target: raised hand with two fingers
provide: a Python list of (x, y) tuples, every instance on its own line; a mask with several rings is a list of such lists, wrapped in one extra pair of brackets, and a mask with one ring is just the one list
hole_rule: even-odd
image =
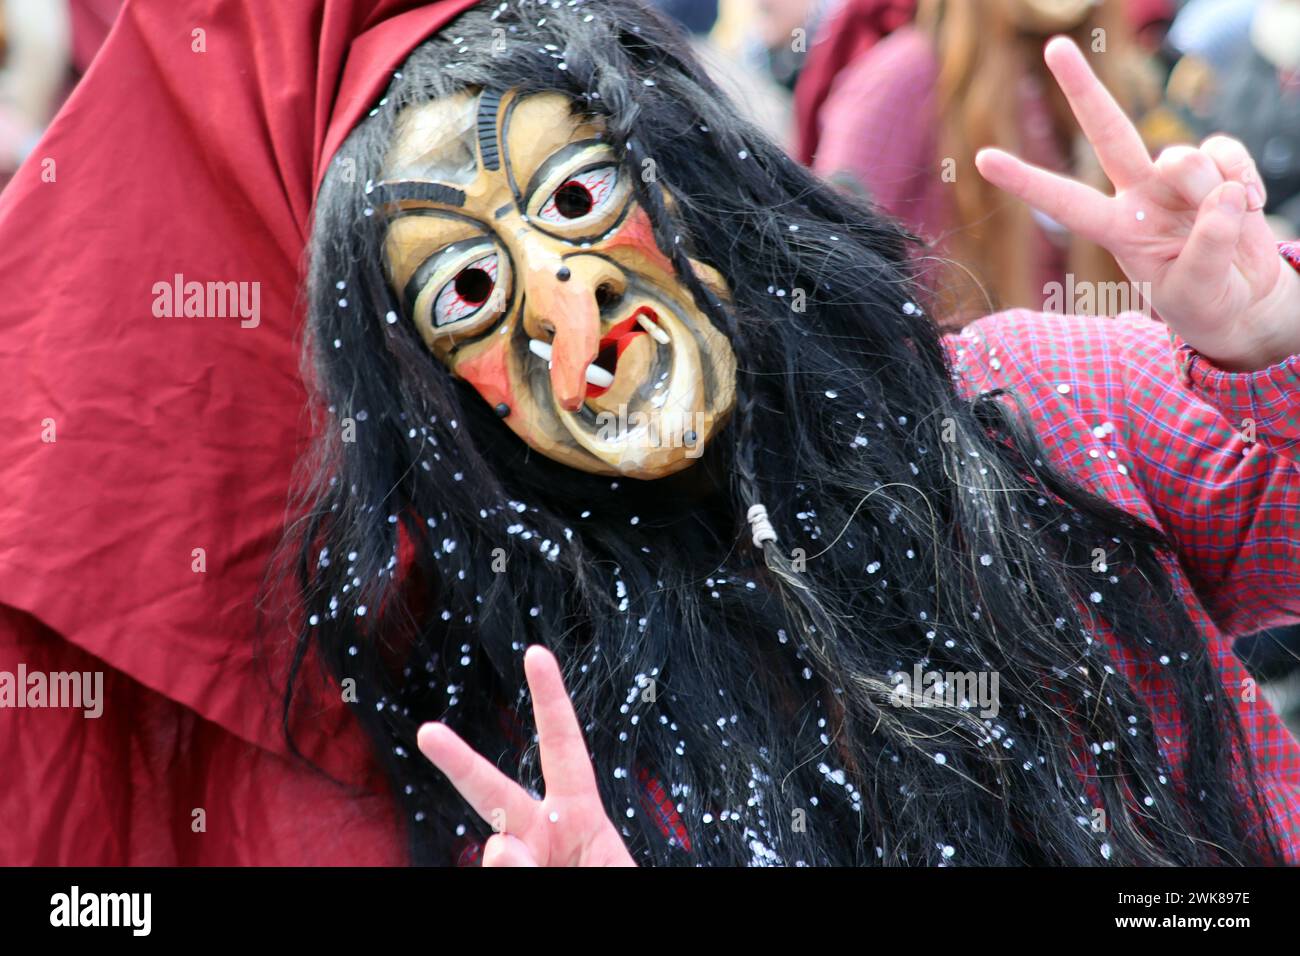
[(538, 645), (525, 652), (524, 667), (533, 702), (546, 795), (539, 801), (492, 764), (443, 723), (427, 723), (420, 728), (418, 739), (419, 750), (442, 771), (460, 794), (479, 815), (498, 830), (483, 847), (483, 866), (636, 866), (614, 824), (605, 813), (579, 721), (564, 686), (559, 664), (550, 652)]
[(1227, 372), (1263, 369), (1300, 352), (1300, 276), (1283, 262), (1264, 214), (1265, 190), (1252, 158), (1239, 141), (1214, 135), (1199, 147), (1172, 146), (1153, 161), (1132, 123), (1093, 73), (1076, 44), (1060, 36), (1047, 43), (1044, 56), (1114, 188), (1112, 197), (1072, 179), (1033, 166), (999, 149), (981, 150), (975, 165), (986, 179), (1045, 213), (1075, 233), (1108, 249), (1132, 282), (1148, 285), (1154, 308), (1183, 341)]

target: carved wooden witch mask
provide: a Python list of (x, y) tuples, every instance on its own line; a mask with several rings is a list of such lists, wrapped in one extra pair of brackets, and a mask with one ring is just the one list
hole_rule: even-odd
[[(599, 119), (575, 115), (569, 99), (558, 93), (515, 94), (473, 90), (409, 107), (401, 114), (377, 191), (386, 215), (385, 266), (394, 294), (432, 352), (457, 376), (470, 383), (527, 445), (555, 460), (588, 472), (654, 479), (689, 466), (724, 422), (734, 403), (735, 358), (728, 339), (704, 316), (655, 242), (649, 218), (634, 196), (632, 176), (603, 134)], [(690, 259), (697, 276), (717, 295), (726, 296), (725, 283), (712, 268)]]

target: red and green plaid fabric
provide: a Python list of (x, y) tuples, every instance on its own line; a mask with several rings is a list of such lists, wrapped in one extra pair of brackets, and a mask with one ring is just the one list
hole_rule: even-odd
[[(947, 340), (962, 387), (972, 393), (1000, 387), (1016, 394), (1057, 465), (1114, 503), (1166, 532), (1178, 548), (1177, 582), (1207, 642), (1242, 721), (1268, 805), (1274, 813), (1291, 863), (1300, 863), (1300, 748), (1232, 651), (1234, 637), (1300, 621), (1300, 354), (1261, 372), (1231, 373), (1217, 369), (1156, 321), (1131, 312), (1114, 318), (1051, 315), (1015, 310), (980, 320)], [(1111, 634), (1098, 634), (1151, 705), (1158, 736), (1175, 771), (1185, 755), (1186, 743), (1171, 687), (1161, 670), (1139, 665)], [(1300, 270), (1300, 245), (1283, 245), (1282, 254)]]
[(1279, 244), (1279, 250), (1285, 259), (1300, 272), (1300, 242), (1286, 242)]

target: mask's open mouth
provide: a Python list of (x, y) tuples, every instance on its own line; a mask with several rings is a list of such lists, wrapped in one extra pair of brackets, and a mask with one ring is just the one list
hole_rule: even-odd
[(613, 386), (619, 359), (631, 344), (640, 336), (649, 335), (662, 344), (667, 344), (667, 333), (660, 328), (658, 314), (648, 306), (641, 306), (631, 316), (611, 328), (599, 341), (599, 350), (593, 364), (610, 375), (610, 385), (601, 386), (588, 382), (587, 398), (597, 398), (603, 395)]

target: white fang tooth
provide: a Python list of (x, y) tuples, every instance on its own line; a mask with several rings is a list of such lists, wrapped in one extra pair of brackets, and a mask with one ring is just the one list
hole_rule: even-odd
[(592, 385), (599, 387), (607, 388), (613, 384), (614, 376), (604, 369), (594, 364), (590, 364), (587, 369), (585, 376), (587, 382)]
[(637, 316), (637, 323), (657, 342), (662, 345), (667, 345), (671, 341), (667, 333), (657, 324), (645, 315)]
[(545, 361), (550, 362), (552, 357), (552, 345), (535, 339), (529, 339), (529, 348), (532, 353)]

